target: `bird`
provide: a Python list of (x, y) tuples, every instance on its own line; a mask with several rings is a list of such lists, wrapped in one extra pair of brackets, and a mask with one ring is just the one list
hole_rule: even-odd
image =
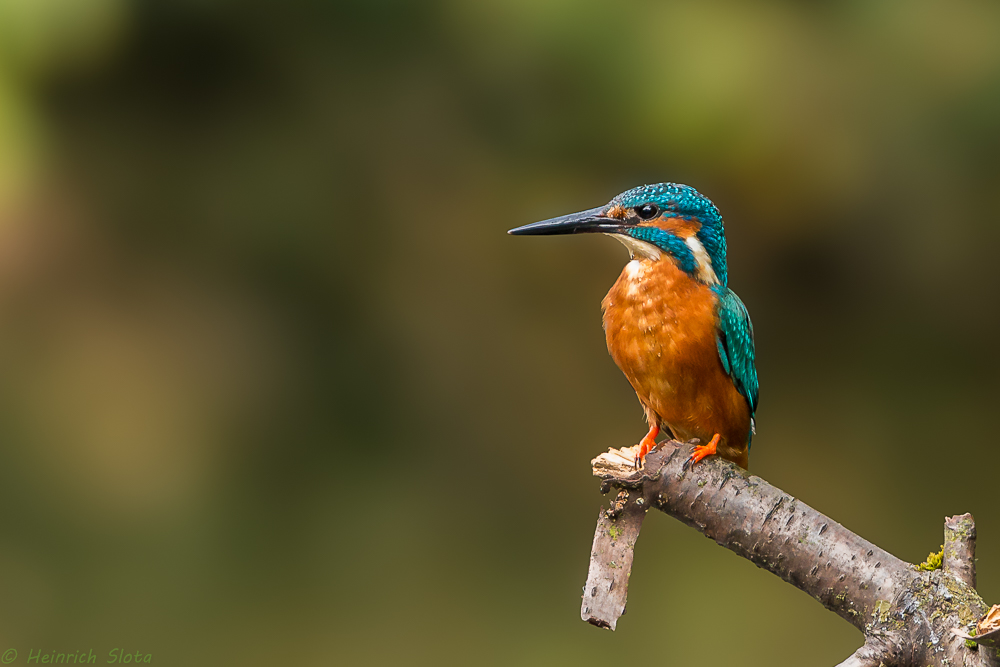
[(700, 440), (685, 465), (693, 465), (713, 454), (748, 469), (750, 447), (755, 432), (759, 390), (753, 327), (746, 306), (728, 286), (727, 246), (722, 215), (714, 203), (691, 186), (670, 182), (636, 187), (617, 195), (606, 205), (510, 229), (510, 235), (556, 235), (580, 233), (603, 233), (620, 241), (629, 250), (630, 260), (602, 302), (604, 328), (608, 351), (635, 391), (649, 427), (634, 455), (636, 468), (642, 467), (661, 430), (675, 440)]

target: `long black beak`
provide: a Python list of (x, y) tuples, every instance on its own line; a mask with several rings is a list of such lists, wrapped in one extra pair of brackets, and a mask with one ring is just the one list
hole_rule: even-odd
[(530, 224), (509, 230), (507, 234), (516, 235), (552, 235), (591, 232), (614, 232), (621, 229), (621, 224), (619, 220), (604, 215), (605, 206), (592, 209)]

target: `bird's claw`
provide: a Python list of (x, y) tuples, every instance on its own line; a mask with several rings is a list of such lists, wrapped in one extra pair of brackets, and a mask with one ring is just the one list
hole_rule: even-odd
[(717, 432), (707, 445), (699, 445), (695, 447), (691, 455), (683, 465), (681, 469), (685, 471), (705, 458), (717, 454), (717, 446), (720, 440), (720, 436)]
[(651, 446), (645, 443), (640, 443), (639, 449), (634, 458), (634, 470), (641, 470), (644, 466), (644, 458), (655, 450), (658, 444), (654, 442)]
[(637, 446), (638, 448), (633, 461), (634, 469), (639, 470), (643, 467), (644, 457), (656, 447), (656, 443), (655, 439), (660, 430), (658, 423), (653, 422), (649, 431)]

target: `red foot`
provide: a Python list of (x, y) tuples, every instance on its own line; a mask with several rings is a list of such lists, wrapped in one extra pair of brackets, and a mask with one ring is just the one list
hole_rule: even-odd
[(708, 444), (704, 445), (696, 446), (689, 460), (689, 465), (694, 465), (706, 457), (717, 454), (717, 446), (720, 440), (720, 436), (717, 432)]
[(660, 430), (659, 425), (655, 423), (650, 426), (648, 433), (639, 443), (640, 447), (634, 461), (634, 465), (636, 469), (641, 468), (645, 457), (652, 449), (656, 444), (655, 439)]

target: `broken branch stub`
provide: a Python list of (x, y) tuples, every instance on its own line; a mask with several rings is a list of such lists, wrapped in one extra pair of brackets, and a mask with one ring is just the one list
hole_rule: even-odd
[(975, 555), (976, 532), (974, 520), (971, 514), (967, 513), (946, 518), (944, 534), (945, 542), (943, 546), (943, 568), (961, 581), (974, 588), (976, 587)]
[(644, 472), (633, 470), (632, 459), (626, 458), (626, 450), (615, 450), (592, 461), (596, 473), (599, 467), (604, 473), (621, 475), (617, 479), (620, 485), (630, 484), (631, 488), (622, 489), (607, 510), (601, 508), (592, 548), (588, 578), (582, 595), (581, 618), (594, 625), (614, 630), (618, 620), (625, 612), (628, 585), (634, 554), (634, 547), (644, 518), (649, 506), (649, 499), (643, 496), (641, 484), (645, 477)]

